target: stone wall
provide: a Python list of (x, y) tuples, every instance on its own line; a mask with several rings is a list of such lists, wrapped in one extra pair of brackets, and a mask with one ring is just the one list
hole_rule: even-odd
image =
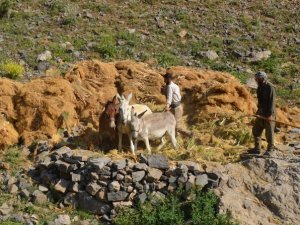
[(111, 220), (116, 214), (117, 209), (122, 206), (131, 206), (138, 202), (142, 203), (148, 199), (158, 199), (163, 198), (168, 194), (175, 191), (180, 185), (186, 192), (194, 187), (199, 188), (213, 188), (218, 186), (219, 178), (218, 174), (206, 173), (197, 163), (189, 161), (182, 161), (170, 164), (165, 156), (157, 154), (139, 157), (138, 162), (134, 162), (127, 159), (122, 159), (114, 160), (105, 156), (90, 158), (83, 154), (79, 155), (73, 154), (72, 151), (65, 151), (67, 148), (63, 147), (64, 151), (58, 150), (43, 159), (37, 166), (35, 170), (31, 172), (31, 176), (40, 184), (46, 187), (44, 194), (53, 199), (63, 199), (61, 207), (67, 206), (78, 207), (89, 212), (101, 215), (108, 220)]

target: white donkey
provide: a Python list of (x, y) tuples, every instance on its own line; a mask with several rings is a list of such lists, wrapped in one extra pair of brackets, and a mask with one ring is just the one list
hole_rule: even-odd
[(143, 140), (150, 155), (151, 151), (149, 140), (161, 139), (161, 143), (158, 147), (158, 150), (162, 148), (166, 141), (165, 142), (164, 136), (166, 133), (170, 136), (173, 147), (177, 150), (177, 143), (175, 135), (176, 133), (176, 120), (174, 116), (171, 112), (166, 112), (154, 113), (141, 117), (144, 115), (137, 115), (132, 109), (131, 116), (131, 120), (130, 124), (132, 132), (132, 135), (135, 140), (135, 149), (137, 149), (137, 145), (139, 140)]
[(129, 105), (130, 101), (132, 97), (132, 93), (130, 93), (127, 98), (127, 99), (122, 95), (117, 94), (117, 97), (120, 102), (120, 106), (118, 119), (117, 123), (118, 135), (118, 150), (122, 152), (122, 140), (123, 134), (127, 134), (129, 138), (130, 146), (130, 148), (133, 154), (135, 154), (133, 142), (132, 137), (132, 133), (130, 125), (132, 107), (134, 107), (134, 112), (138, 114), (138, 115), (142, 113), (144, 115), (151, 114), (152, 112), (148, 106), (139, 104)]

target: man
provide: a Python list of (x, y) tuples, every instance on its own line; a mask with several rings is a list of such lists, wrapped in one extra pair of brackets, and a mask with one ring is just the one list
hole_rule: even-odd
[(173, 80), (172, 75), (168, 73), (167, 72), (164, 76), (164, 81), (166, 85), (166, 95), (167, 101), (164, 111), (169, 111), (169, 110), (174, 114), (176, 121), (176, 130), (181, 129), (181, 121), (183, 113), (183, 109), (181, 103), (181, 95), (179, 86), (175, 84), (172, 80)]
[(258, 105), (258, 110), (256, 114), (265, 118), (266, 119), (256, 118), (255, 123), (253, 127), (252, 133), (254, 137), (255, 147), (250, 152), (254, 154), (259, 154), (261, 150), (261, 137), (263, 130), (265, 130), (266, 138), (268, 144), (267, 149), (264, 155), (270, 155), (274, 149), (274, 137), (275, 121), (271, 121), (275, 119), (275, 99), (276, 95), (274, 86), (267, 80), (267, 74), (264, 72), (259, 72), (255, 74), (255, 79), (258, 85), (257, 91)]

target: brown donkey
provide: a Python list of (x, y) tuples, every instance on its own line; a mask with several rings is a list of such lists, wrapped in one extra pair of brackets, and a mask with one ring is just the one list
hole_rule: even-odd
[(117, 135), (116, 122), (119, 111), (120, 104), (116, 96), (115, 96), (112, 101), (109, 101), (106, 103), (104, 111), (101, 114), (99, 118), (99, 146), (102, 151), (106, 151), (115, 148), (117, 143)]

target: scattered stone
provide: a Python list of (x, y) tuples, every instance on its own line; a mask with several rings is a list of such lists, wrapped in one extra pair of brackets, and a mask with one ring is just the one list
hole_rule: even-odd
[(60, 179), (56, 184), (54, 187), (55, 190), (62, 193), (65, 193), (67, 189), (70, 184), (70, 181), (69, 181), (65, 179)]
[(101, 186), (96, 183), (91, 183), (87, 185), (86, 190), (88, 193), (94, 196), (101, 188)]
[(154, 155), (149, 155), (147, 159), (148, 163), (149, 166), (153, 168), (162, 169), (169, 169), (169, 163), (167, 158), (166, 157), (166, 156), (159, 154), (152, 154)]
[(2, 162), (0, 160), (0, 170), (9, 170), (10, 169), (10, 165), (8, 163)]
[(37, 60), (38, 61), (47, 61), (52, 59), (52, 53), (51, 52), (47, 50), (46, 52), (45, 50), (45, 52), (38, 55)]
[(117, 192), (111, 192), (107, 193), (107, 200), (111, 202), (122, 201), (123, 201), (127, 198), (129, 194), (127, 192), (123, 191), (119, 191)]
[(39, 185), (38, 188), (40, 191), (45, 193), (46, 191), (47, 193), (49, 189), (46, 187), (42, 185)]
[(47, 196), (42, 192), (38, 190), (35, 190), (32, 195), (33, 195), (34, 201), (34, 203), (41, 204), (43, 204), (47, 202)]
[(251, 52), (248, 58), (248, 61), (254, 62), (258, 62), (259, 61), (268, 59), (271, 55), (271, 51), (267, 50), (265, 51), (255, 51)]
[(193, 175), (189, 175), (188, 181), (186, 182), (185, 186), (185, 190), (188, 191), (193, 188), (193, 187), (195, 184), (196, 177)]
[(125, 176), (121, 174), (117, 174), (116, 178), (118, 182), (119, 181), (123, 181)]
[(179, 37), (183, 38), (189, 33), (185, 30), (181, 30), (178, 35), (179, 35)]
[(49, 69), (50, 67), (50, 63), (46, 61), (39, 61), (36, 67), (37, 70), (43, 72)]
[(148, 168), (148, 175), (147, 179), (149, 182), (153, 182), (160, 179), (163, 173), (161, 170), (153, 168), (149, 167), (151, 168)]
[(1, 207), (0, 208), (0, 214), (5, 216), (6, 215), (10, 214), (13, 210), (13, 207), (8, 205), (7, 203), (3, 203)]
[(9, 189), (9, 192), (12, 194), (17, 193), (19, 189), (18, 188), (15, 184), (12, 184)]
[(133, 172), (132, 175), (132, 180), (133, 182), (137, 182), (141, 181), (144, 177), (145, 175), (145, 171), (136, 171), (138, 172)]
[(219, 57), (217, 53), (216, 52), (212, 50), (208, 50), (208, 51), (201, 52), (200, 54), (201, 56), (206, 58), (210, 60), (215, 60)]
[(57, 225), (67, 225), (71, 224), (71, 220), (69, 216), (70, 215), (59, 215), (57, 219), (55, 219), (54, 224)]
[(124, 181), (126, 182), (124, 183), (132, 183), (133, 181), (132, 177), (129, 175), (125, 175)]
[(28, 199), (30, 197), (30, 193), (27, 189), (23, 189), (22, 191), (21, 189), (20, 196), (23, 198)]
[(294, 150), (294, 147), (288, 145), (284, 145), (278, 144), (280, 145), (276, 145), (276, 149), (280, 150), (278, 151), (286, 152), (290, 152)]
[(208, 176), (205, 174), (200, 175), (196, 176), (196, 181), (195, 183), (197, 187), (202, 188), (206, 185), (208, 184)]
[(118, 192), (120, 189), (120, 185), (118, 181), (114, 181), (110, 183), (108, 187), (109, 191), (114, 192)]

